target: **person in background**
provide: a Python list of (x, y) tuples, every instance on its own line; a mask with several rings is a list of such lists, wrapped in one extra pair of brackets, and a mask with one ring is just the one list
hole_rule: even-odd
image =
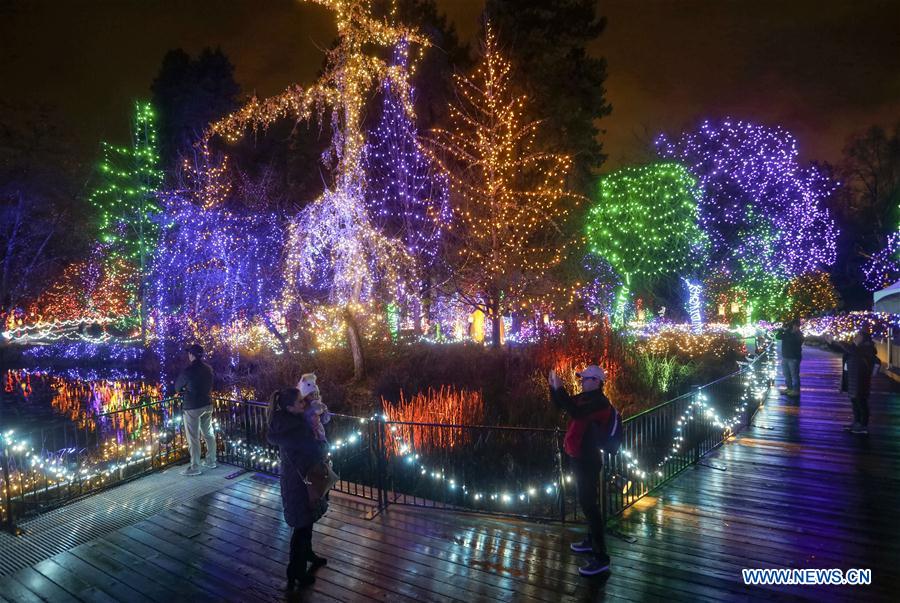
[(781, 393), (792, 398), (800, 398), (800, 373), (799, 369), (802, 356), (802, 348), (804, 337), (800, 328), (799, 320), (794, 319), (785, 323), (782, 328), (776, 331), (775, 338), (782, 342), (781, 351), (783, 372), (786, 386), (780, 389)]
[(287, 588), (292, 590), (297, 582), (303, 587), (314, 583), (315, 579), (311, 572), (327, 563), (326, 559), (315, 554), (312, 549), (312, 537), (313, 525), (324, 513), (325, 502), (318, 508), (313, 508), (307, 488), (307, 476), (313, 465), (324, 461), (325, 454), (304, 415), (308, 405), (296, 387), (277, 391), (271, 398), (268, 413), (268, 425), (267, 438), (270, 443), (279, 447), (281, 474), (280, 483), (284, 517), (287, 524), (293, 529), (290, 545), (289, 562), (287, 568)]
[(610, 561), (605, 545), (605, 529), (598, 501), (598, 486), (603, 470), (602, 448), (614, 429), (620, 428), (617, 420), (618, 414), (602, 391), (606, 377), (604, 369), (596, 365), (591, 365), (575, 375), (581, 380), (582, 392), (574, 396), (569, 395), (555, 371), (550, 371), (549, 378), (551, 398), (555, 405), (569, 414), (569, 420), (563, 446), (573, 465), (578, 499), (589, 525), (589, 533), (583, 541), (571, 544), (570, 549), (578, 553), (591, 553), (594, 559), (578, 570), (582, 576), (589, 577), (609, 571)]
[(851, 343), (835, 341), (833, 336), (827, 335), (826, 340), (830, 345), (843, 352), (846, 369), (846, 390), (850, 397), (853, 413), (853, 422), (843, 429), (855, 434), (868, 435), (869, 409), (868, 400), (871, 388), (872, 376), (880, 370), (881, 362), (878, 358), (870, 333), (866, 329), (861, 329), (855, 334)]
[[(182, 409), (189, 448), (190, 462), (187, 468), (183, 471), (183, 475), (194, 476), (202, 474), (201, 467), (211, 469), (216, 467), (216, 440), (212, 422), (213, 410), (211, 395), (213, 380), (213, 369), (203, 361), (204, 350), (199, 344), (192, 344), (186, 349), (190, 363), (180, 374), (176, 381), (175, 390), (182, 395)], [(201, 433), (206, 443), (207, 450), (205, 458), (201, 464), (201, 446), (200, 439)]]

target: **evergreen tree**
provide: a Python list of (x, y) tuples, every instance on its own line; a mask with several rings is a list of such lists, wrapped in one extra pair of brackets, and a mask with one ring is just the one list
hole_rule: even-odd
[(480, 61), (473, 75), (456, 77), (459, 102), (450, 108), (450, 129), (436, 131), (434, 143), (450, 175), (456, 249), (454, 273), (458, 294), (473, 307), (485, 313), (492, 321), (492, 344), (500, 345), (500, 316), (519, 310), (535, 300), (546, 273), (559, 264), (569, 240), (559, 227), (567, 217), (572, 196), (565, 185), (571, 162), (567, 156), (544, 152), (533, 143), (540, 123), (525, 120), (526, 99), (510, 88), (511, 65), (499, 52), (491, 28), (487, 25)]
[(145, 314), (143, 289), (149, 261), (153, 254), (158, 233), (158, 227), (154, 218), (162, 211), (155, 196), (162, 184), (163, 174), (160, 170), (158, 150), (155, 111), (149, 102), (135, 102), (135, 110), (132, 126), (132, 144), (127, 146), (117, 146), (103, 141), (103, 158), (99, 167), (100, 183), (90, 196), (90, 200), (99, 212), (100, 239), (108, 248), (112, 257), (120, 257), (132, 263), (137, 269), (135, 288), (139, 303), (142, 327)]
[(192, 154), (194, 143), (201, 139), (208, 125), (237, 108), (240, 89), (234, 78), (234, 67), (221, 49), (204, 49), (195, 60), (181, 48), (168, 51), (164, 57), (158, 74), (152, 85), (153, 103), (159, 114), (160, 153), (165, 166), (171, 167), (183, 156)]
[(597, 121), (611, 113), (611, 105), (607, 102), (605, 84), (607, 69), (605, 58), (590, 56), (586, 48), (600, 38), (607, 21), (597, 15), (596, 0), (487, 0), (486, 13), (497, 34), (499, 46), (507, 52), (514, 67), (513, 83), (527, 94), (530, 102), (523, 117), (529, 121), (544, 120), (544, 125), (537, 137), (536, 146), (544, 150), (566, 154), (572, 158), (574, 183), (577, 191), (588, 196), (595, 171), (605, 160)]

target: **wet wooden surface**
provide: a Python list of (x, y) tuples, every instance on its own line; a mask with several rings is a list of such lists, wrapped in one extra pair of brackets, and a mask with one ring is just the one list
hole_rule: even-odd
[[(368, 504), (350, 497), (335, 496), (328, 514), (315, 525), (314, 548), (330, 562), (318, 571), (316, 583), (292, 598), (303, 601), (584, 601), (897, 600), (900, 582), (900, 398), (887, 378), (875, 380), (870, 436), (856, 436), (840, 430), (851, 414), (845, 395), (838, 392), (839, 356), (807, 348), (801, 369), (802, 396), (798, 403), (773, 394), (747, 430), (707, 458), (707, 466), (692, 468), (624, 514), (617, 528), (637, 539), (632, 543), (608, 537), (613, 572), (607, 577), (587, 580), (576, 574), (582, 558), (570, 552), (567, 544), (584, 536), (581, 526), (559, 526), (395, 506), (370, 520)], [(283, 522), (277, 481), (258, 474), (53, 557), (0, 580), (0, 599), (11, 601), (284, 601), (284, 579), (290, 530)], [(741, 582), (742, 567), (872, 568), (872, 587), (747, 587)]]

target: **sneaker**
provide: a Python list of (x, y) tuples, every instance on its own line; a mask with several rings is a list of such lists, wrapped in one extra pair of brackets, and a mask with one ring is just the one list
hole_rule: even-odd
[(862, 425), (859, 425), (849, 431), (854, 434), (859, 434), (866, 435), (869, 433), (867, 427)]
[(590, 538), (586, 536), (582, 541), (575, 543), (570, 544), (570, 548), (573, 552), (580, 553), (587, 553), (593, 551), (592, 543)]
[(861, 427), (859, 423), (854, 421), (854, 422), (844, 426), (843, 429), (845, 431), (851, 431), (851, 432)]
[(586, 565), (579, 568), (579, 573), (581, 576), (588, 577), (595, 576), (610, 570), (610, 560), (608, 556), (603, 559), (594, 559)]
[(779, 391), (779, 393), (783, 395), (787, 395), (791, 390), (789, 388), (785, 387), (780, 387), (778, 391)]
[(214, 460), (204, 460), (201, 464), (202, 467), (209, 469), (214, 469), (218, 466), (216, 461)]
[(788, 390), (785, 395), (792, 398), (799, 398), (800, 396), (800, 391), (798, 390)]
[(180, 474), (187, 476), (195, 476), (203, 474), (199, 467), (189, 465), (189, 466), (184, 469)]

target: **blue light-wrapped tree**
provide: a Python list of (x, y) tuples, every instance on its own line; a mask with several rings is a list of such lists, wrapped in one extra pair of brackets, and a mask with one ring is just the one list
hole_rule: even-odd
[[(407, 109), (413, 102), (414, 90), (410, 86), (405, 94), (389, 79), (384, 79), (381, 90), (383, 97), (381, 116), (378, 125), (369, 133), (365, 164), (367, 185), (365, 195), (366, 205), (374, 225), (387, 237), (402, 242), (408, 255), (416, 258), (422, 282), (409, 287), (409, 295), (397, 291), (402, 313), (413, 318), (417, 331), (421, 331), (421, 319), (427, 311), (431, 282), (436, 271), (443, 229), (450, 222), (449, 185), (446, 177), (421, 150), (416, 126)], [(408, 72), (408, 42), (403, 40), (395, 47), (391, 67), (404, 72)]]

